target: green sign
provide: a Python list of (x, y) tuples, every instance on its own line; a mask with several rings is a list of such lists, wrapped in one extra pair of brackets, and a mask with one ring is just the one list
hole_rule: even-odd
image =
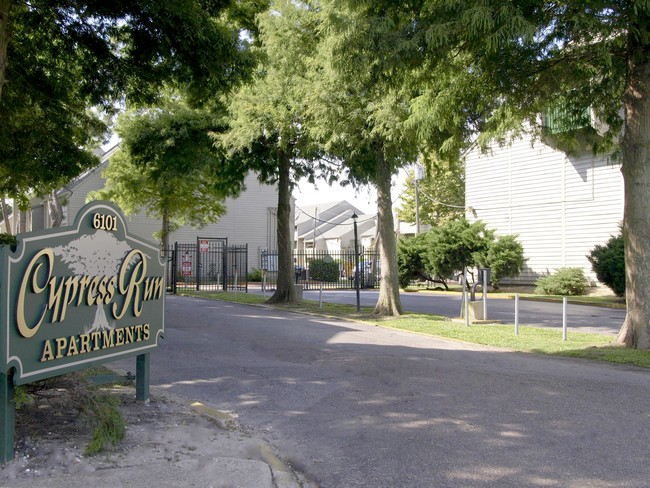
[(19, 235), (15, 252), (7, 246), (0, 247), (0, 310), (2, 314), (0, 358), (4, 374), (14, 367), (13, 383), (23, 384), (127, 356), (144, 354), (155, 348), (164, 331), (165, 289), (165, 274), (158, 247), (130, 234), (123, 216), (116, 206), (107, 202), (93, 202), (80, 209), (72, 226)]

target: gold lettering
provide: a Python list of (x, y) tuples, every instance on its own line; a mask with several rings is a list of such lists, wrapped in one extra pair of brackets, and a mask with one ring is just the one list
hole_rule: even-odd
[(68, 348), (66, 356), (68, 357), (73, 356), (79, 354), (79, 352), (76, 341), (76, 337), (72, 336), (69, 339)]
[(85, 275), (80, 278), (79, 283), (79, 293), (77, 302), (77, 306), (80, 306), (83, 300), (86, 288), (92, 279), (93, 278), (87, 275)]
[(24, 338), (30, 338), (34, 336), (40, 327), (45, 315), (46, 309), (44, 309), (39, 319), (31, 326), (28, 325), (25, 317), (25, 295), (30, 276), (32, 276), (32, 288), (35, 294), (40, 294), (45, 288), (38, 285), (37, 277), (43, 267), (43, 263), (36, 264), (39, 259), (43, 256), (47, 256), (47, 269), (45, 273), (46, 278), (43, 282), (48, 282), (51, 276), (54, 256), (52, 250), (48, 248), (41, 251), (34, 256), (30, 262), (24, 275), (19, 290), (16, 311), (16, 318), (18, 331)]
[(104, 301), (104, 304), (108, 304), (112, 301), (115, 294), (115, 289), (117, 281), (117, 277), (115, 276), (111, 276), (111, 277), (107, 284), (107, 292), (106, 297)]
[(150, 325), (148, 324), (143, 324), (144, 335), (144, 339), (145, 341), (149, 339), (150, 335)]
[(93, 351), (96, 351), (100, 349), (100, 344), (101, 332), (97, 331), (90, 333), (93, 344)]
[(97, 289), (99, 281), (99, 277), (93, 277), (89, 284), (87, 298), (86, 302), (88, 306), (93, 306), (96, 302)]
[(67, 306), (71, 304), (75, 299), (76, 294), (78, 290), (79, 276), (73, 276), (65, 279), (65, 291), (61, 314), (60, 321), (64, 321), (67, 309)]
[(68, 341), (66, 337), (55, 338), (56, 346), (56, 359), (59, 359), (63, 357), (63, 352), (65, 349), (67, 345)]
[(54, 359), (54, 357), (52, 349), (52, 345), (49, 339), (45, 341), (44, 342), (43, 352), (40, 361), (43, 362), (49, 361)]
[(115, 344), (116, 346), (120, 346), (124, 345), (124, 328), (120, 328), (115, 330), (116, 336), (116, 340)]
[(101, 348), (107, 348), (114, 347), (115, 330), (113, 329), (109, 329), (111, 330), (104, 330), (102, 333), (102, 337), (103, 347)]
[(133, 343), (135, 327), (134, 326), (130, 326), (125, 328), (125, 344), (128, 344)]
[[(119, 293), (125, 297), (121, 311), (118, 311), (117, 303), (113, 304), (112, 311), (114, 317), (117, 321), (124, 316), (128, 308), (132, 306), (133, 313), (135, 317), (139, 317), (142, 311), (142, 307), (140, 303), (140, 287), (145, 277), (147, 268), (145, 255), (139, 250), (133, 249), (125, 258), (120, 269), (118, 281), (118, 287)], [(141, 259), (134, 265), (127, 284), (127, 272), (131, 265), (131, 261), (138, 257)]]
[(90, 344), (90, 335), (88, 334), (81, 334), (79, 337), (79, 353), (82, 354), (87, 353), (91, 351)]

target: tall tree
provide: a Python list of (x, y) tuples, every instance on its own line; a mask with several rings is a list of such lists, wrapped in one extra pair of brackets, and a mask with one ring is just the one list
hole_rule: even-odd
[(48, 194), (50, 190), (98, 162), (88, 149), (106, 129), (106, 123), (90, 106), (113, 113), (116, 102), (126, 96), (133, 103), (149, 103), (155, 100), (163, 83), (185, 87), (193, 102), (198, 102), (237, 83), (253, 64), (239, 37), (239, 30), (231, 27), (229, 16), (243, 17), (247, 11), (239, 6), (255, 6), (255, 0), (237, 3), (202, 0), (182, 0), (99, 2), (79, 0), (34, 0), (30, 1), (0, 0), (0, 165), (0, 192), (18, 198), (31, 188)]
[(237, 159), (225, 157), (219, 147), (215, 147), (209, 134), (223, 131), (225, 126), (224, 115), (215, 114), (205, 109), (193, 109), (177, 97), (170, 97), (154, 109), (144, 109), (128, 112), (119, 117), (116, 129), (121, 139), (121, 147), (111, 159), (103, 174), (106, 179), (106, 188), (90, 195), (90, 199), (99, 198), (115, 201), (128, 215), (144, 209), (148, 216), (161, 219), (160, 237), (163, 250), (168, 250), (168, 234), (184, 224), (200, 227), (217, 220), (226, 210), (224, 203), (226, 197), (237, 195), (242, 188), (247, 169)]
[(278, 278), (276, 291), (268, 301), (274, 303), (295, 301), (294, 272), (292, 255), (293, 227), (291, 220), (291, 191), (299, 179), (306, 176), (312, 179), (318, 167), (324, 167), (319, 161), (320, 151), (311, 138), (307, 130), (310, 123), (306, 117), (313, 71), (310, 66), (314, 55), (317, 27), (317, 12), (310, 2), (294, 2), (290, 0), (279, 0), (271, 3), (270, 10), (258, 16), (259, 36), (259, 51), (263, 58), (252, 83), (244, 87), (230, 99), (230, 130), (222, 137), (216, 137), (217, 143), (229, 148), (232, 155), (239, 154), (259, 176), (261, 182), (278, 185), (277, 239), (278, 245)]
[(602, 137), (595, 139), (595, 150), (611, 150), (613, 144), (619, 141), (625, 190), (624, 230), (626, 253), (627, 317), (617, 339), (624, 344), (642, 349), (650, 348), (650, 236), (650, 227), (645, 216), (650, 192), (650, 42), (650, 2), (631, 0), (562, 1), (516, 0), (505, 3), (497, 0), (396, 2), (392, 0), (350, 2), (357, 8), (374, 15), (380, 15), (399, 25), (411, 25), (411, 35), (397, 48), (407, 52), (406, 58), (411, 60), (410, 71), (420, 73), (424, 70), (438, 73), (451, 54), (465, 62), (464, 75), (483, 90), (483, 100), (489, 100), (492, 107), (479, 112), (480, 117), (472, 121), (466, 114), (475, 112), (476, 106), (462, 90), (451, 90), (459, 100), (452, 113), (438, 102), (437, 92), (429, 90), (423, 94), (420, 121), (436, 127), (448, 124), (482, 132), (482, 141), (503, 137), (510, 130), (527, 121), (535, 128), (538, 115), (559, 103), (567, 113), (577, 116), (588, 106), (595, 112)]
[[(324, 27), (319, 56), (321, 64), (317, 96), (311, 105), (316, 123), (314, 134), (322, 142), (326, 152), (341, 160), (348, 170), (348, 178), (354, 182), (373, 184), (377, 190), (378, 246), (381, 262), (380, 294), (373, 313), (384, 315), (398, 315), (402, 311), (399, 289), (397, 262), (397, 247), (392, 206), (391, 179), (401, 166), (415, 161), (418, 152), (413, 131), (405, 124), (410, 114), (410, 101), (413, 96), (411, 88), (397, 78), (377, 77), (375, 70), (375, 59), (380, 59), (392, 49), (392, 44), (400, 41), (401, 32), (392, 30), (393, 25), (385, 23), (379, 18), (369, 18), (363, 14), (332, 2), (323, 3)], [(392, 58), (395, 67), (402, 62), (398, 58)]]

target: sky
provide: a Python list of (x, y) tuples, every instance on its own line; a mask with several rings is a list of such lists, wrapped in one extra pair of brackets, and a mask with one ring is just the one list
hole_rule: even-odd
[[(293, 195), (296, 200), (296, 207), (316, 205), (320, 203), (327, 203), (346, 200), (360, 210), (367, 214), (375, 214), (377, 210), (376, 203), (376, 191), (372, 188), (366, 185), (356, 190), (350, 186), (342, 187), (336, 182), (331, 187), (324, 182), (317, 182), (315, 186), (303, 178), (294, 190)], [(404, 171), (400, 171), (398, 175), (393, 177), (393, 184), (392, 195), (394, 207), (402, 205), (399, 196), (403, 190), (405, 175)]]

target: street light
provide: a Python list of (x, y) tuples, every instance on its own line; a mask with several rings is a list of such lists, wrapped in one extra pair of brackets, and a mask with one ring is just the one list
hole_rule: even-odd
[(359, 264), (358, 239), (358, 235), (357, 222), (358, 216), (355, 211), (352, 216), (353, 221), (354, 235), (354, 241), (355, 263), (355, 271), (354, 282), (356, 293), (356, 308), (357, 312), (360, 312), (360, 301), (359, 278), (359, 271), (360, 273)]

